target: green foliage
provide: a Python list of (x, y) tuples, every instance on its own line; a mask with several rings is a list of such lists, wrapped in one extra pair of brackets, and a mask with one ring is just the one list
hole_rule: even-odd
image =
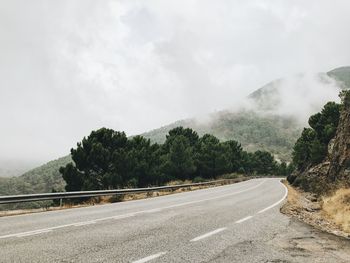
[(309, 124), (311, 128), (304, 128), (304, 129), (300, 137), (297, 141), (293, 149), (293, 162), (296, 167), (299, 171), (303, 171), (312, 165), (317, 164), (323, 161), (327, 154), (328, 144), (330, 140), (334, 137), (338, 124), (340, 116), (340, 109), (341, 105), (334, 102), (328, 102), (323, 108), (321, 112), (311, 116), (309, 119)]
[(289, 172), (286, 163), (280, 165), (276, 162), (271, 154), (265, 151), (258, 151), (254, 153), (246, 153), (238, 142), (232, 141), (220, 142), (218, 138), (209, 134), (199, 137), (196, 132), (189, 128), (177, 127), (170, 131), (163, 145), (151, 144), (149, 139), (139, 136), (128, 139), (124, 133), (104, 128), (94, 131), (86, 138), (77, 144), (77, 148), (70, 151), (74, 163), (70, 163), (60, 169), (63, 177), (67, 184), (66, 191), (104, 189), (130, 187), (141, 187), (164, 184), (174, 180), (192, 180), (196, 181), (216, 178), (220, 175), (225, 174), (246, 171), (246, 173), (271, 175), (285, 175)]
[(311, 162), (311, 146), (316, 137), (316, 134), (314, 130), (310, 128), (304, 128), (300, 138), (297, 141), (293, 149), (293, 162), (299, 170), (303, 170), (307, 168), (307, 167)]
[[(2, 178), (0, 176), (0, 195), (14, 195), (21, 194), (44, 193), (51, 192), (53, 188), (56, 191), (63, 191), (65, 187), (65, 182), (59, 172), (59, 167), (63, 166), (72, 161), (70, 156), (66, 156), (57, 160), (51, 161), (22, 175), (18, 177)], [(30, 208), (36, 208), (51, 204), (51, 201), (47, 201), (43, 202), (33, 202), (18, 204), (12, 204), (0, 206), (0, 210), (3, 209), (15, 209)]]
[(199, 122), (194, 119), (190, 119), (176, 122), (172, 124), (143, 134), (142, 136), (151, 139), (151, 142), (164, 143), (166, 139), (166, 134), (172, 129), (178, 126), (188, 127), (197, 131), (199, 136), (207, 134), (212, 134), (221, 141), (225, 141), (232, 140), (240, 142), (243, 148), (249, 152), (253, 152), (257, 150), (264, 150), (270, 152), (279, 159), (287, 162), (291, 162), (291, 155), (293, 146), (301, 131), (300, 125), (293, 118), (283, 117), (275, 115), (263, 115), (250, 111), (242, 111), (236, 112), (223, 111), (212, 114), (209, 122)]
[(228, 169), (228, 164), (225, 159), (223, 143), (222, 145), (219, 140), (213, 135), (206, 134), (200, 139), (198, 147), (197, 158), (198, 176), (205, 178), (215, 178), (219, 175), (225, 173)]
[(196, 177), (192, 180), (194, 184), (195, 183), (199, 183), (207, 181), (201, 177), (198, 176)]
[(164, 146), (169, 150), (164, 154), (162, 159), (164, 163), (161, 169), (163, 174), (169, 179), (174, 180), (178, 179), (181, 180), (185, 180), (193, 177), (196, 170), (196, 165), (195, 167), (194, 162), (193, 145), (192, 147), (188, 138), (182, 135), (171, 135), (170, 133)]
[[(342, 105), (347, 108), (348, 107), (350, 106), (350, 90), (343, 90), (340, 92), (340, 96), (342, 103)], [(349, 87), (350, 89), (350, 84)]]
[(252, 154), (252, 164), (253, 170), (255, 170), (257, 174), (274, 174), (277, 170), (277, 164), (274, 160), (273, 156), (269, 153), (265, 151), (256, 151), (256, 152)]

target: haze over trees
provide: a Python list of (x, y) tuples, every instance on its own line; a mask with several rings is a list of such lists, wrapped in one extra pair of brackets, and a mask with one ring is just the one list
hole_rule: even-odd
[(266, 175), (286, 175), (289, 171), (289, 167), (284, 163), (278, 164), (270, 153), (263, 151), (257, 151), (253, 153), (248, 153), (244, 151), (239, 143), (233, 140), (221, 142), (214, 135), (206, 134), (200, 138), (193, 129), (177, 127), (169, 131), (164, 144), (152, 144), (149, 139), (139, 136), (127, 138), (125, 133), (103, 128), (96, 131), (92, 131), (90, 135), (77, 144), (77, 148), (70, 150), (73, 162), (59, 169), (67, 184), (66, 191), (91, 190), (130, 187), (144, 187), (164, 184), (173, 180), (205, 180), (214, 179), (226, 173), (240, 173)]

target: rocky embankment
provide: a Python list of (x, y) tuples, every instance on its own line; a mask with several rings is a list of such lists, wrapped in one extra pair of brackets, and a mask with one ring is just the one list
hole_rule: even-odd
[(323, 162), (308, 169), (296, 177), (301, 177), (310, 185), (310, 189), (312, 189), (316, 192), (323, 194), (327, 193), (328, 194), (340, 188), (350, 188), (350, 91), (343, 92), (342, 99), (342, 108), (338, 125), (335, 137), (329, 142), (327, 156)]
[(328, 144), (328, 153), (324, 161), (317, 165), (313, 166), (301, 173), (292, 175), (293, 176), (302, 183), (303, 188), (311, 192), (306, 192), (292, 187), (287, 184), (289, 191), (288, 201), (281, 210), (285, 213), (293, 216), (322, 230), (346, 237), (350, 237), (350, 91), (343, 91), (341, 95), (342, 99), (342, 107), (339, 122), (335, 136)]

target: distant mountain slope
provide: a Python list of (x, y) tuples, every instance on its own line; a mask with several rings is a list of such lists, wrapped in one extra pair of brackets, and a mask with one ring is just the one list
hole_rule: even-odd
[(223, 141), (233, 139), (239, 141), (246, 150), (253, 151), (260, 149), (268, 150), (278, 158), (289, 162), (292, 148), (301, 131), (301, 127), (294, 118), (282, 117), (275, 115), (265, 115), (256, 113), (252, 111), (242, 111), (238, 112), (222, 111), (220, 112), (211, 114), (210, 121), (202, 122), (192, 119), (185, 120), (176, 122), (167, 126), (142, 134), (144, 136), (154, 142), (163, 143), (166, 135), (170, 129), (179, 126), (189, 127), (197, 131), (201, 135), (209, 133), (214, 135)]
[(328, 75), (329, 76), (340, 82), (344, 89), (345, 88), (350, 88), (350, 66), (345, 66), (347, 67), (340, 67), (330, 71), (327, 73)]
[[(240, 142), (246, 150), (253, 151), (259, 149), (264, 149), (270, 151), (278, 158), (282, 160), (290, 160), (291, 151), (295, 141), (300, 136), (301, 129), (307, 124), (296, 120), (299, 112), (285, 112), (283, 107), (277, 107), (283, 98), (293, 94), (294, 93), (284, 94), (282, 86), (286, 83), (284, 79), (279, 79), (269, 83), (248, 96), (248, 100), (255, 107), (236, 111), (221, 111), (208, 116), (209, 121), (199, 121), (195, 119), (191, 119), (178, 121), (166, 126), (141, 134), (155, 142), (162, 143), (169, 130), (177, 126), (190, 127), (194, 129), (201, 135), (205, 133), (210, 133), (222, 140), (234, 139)], [(57, 190), (63, 190), (64, 183), (57, 169), (71, 161), (69, 154), (68, 156), (50, 162), (44, 165), (30, 171), (17, 178), (0, 178), (0, 194), (9, 194), (49, 192), (54, 188)], [(350, 88), (350, 67), (341, 67), (319, 75), (320, 81), (328, 82), (327, 76), (337, 81), (344, 88)], [(296, 77), (296, 81), (289, 83), (288, 89), (295, 89), (294, 85), (298, 85), (299, 92), (310, 88), (302, 82), (298, 82), (298, 78), (302, 78), (302, 74)], [(313, 103), (316, 112), (320, 110), (324, 103)], [(294, 104), (303, 111), (299, 101), (293, 101)], [(328, 98), (328, 92), (323, 95), (329, 100), (333, 100), (333, 98)], [(310, 93), (317, 93), (317, 88)], [(333, 95), (338, 93), (333, 91)], [(308, 101), (303, 101), (304, 105)]]
[(19, 176), (31, 169), (38, 166), (38, 163), (33, 161), (17, 160), (8, 160), (0, 159), (0, 177), (8, 177)]
[[(302, 129), (307, 123), (307, 118), (300, 122), (299, 112), (291, 110), (281, 109), (287, 105), (284, 100), (288, 100), (288, 96), (298, 93), (300, 97), (311, 95), (306, 92), (311, 87), (307, 85), (322, 85), (323, 91), (323, 95), (327, 101), (332, 99), (329, 95), (327, 89), (336, 89), (331, 92), (337, 96), (338, 92), (337, 87), (333, 85), (334, 80), (340, 83), (342, 88), (350, 87), (350, 67), (341, 67), (328, 72), (309, 76), (302, 74), (292, 77), (292, 79), (277, 79), (265, 85), (248, 96), (248, 100), (253, 107), (251, 110), (229, 111), (223, 111), (209, 115), (210, 121), (202, 122), (192, 119), (177, 121), (172, 124), (141, 134), (154, 142), (163, 143), (168, 131), (177, 126), (182, 126), (189, 127), (197, 131), (201, 136), (205, 133), (210, 133), (222, 140), (226, 140), (233, 139), (239, 141), (246, 150), (253, 151), (260, 149), (268, 150), (281, 160), (290, 161), (292, 148)], [(302, 103), (309, 104), (307, 110), (312, 112), (317, 112), (324, 105), (325, 101), (297, 101), (292, 103), (297, 104), (295, 108), (300, 107), (300, 111), (304, 110)], [(310, 93), (315, 97), (319, 96), (317, 87), (313, 87)], [(308, 116), (311, 114), (304, 114)]]
[(62, 178), (58, 170), (62, 166), (66, 165), (71, 159), (70, 155), (49, 162), (43, 165), (29, 171), (18, 177), (4, 178), (0, 176), (0, 195), (19, 194), (39, 193), (46, 192), (51, 192), (53, 188), (56, 190), (63, 191), (65, 183)]

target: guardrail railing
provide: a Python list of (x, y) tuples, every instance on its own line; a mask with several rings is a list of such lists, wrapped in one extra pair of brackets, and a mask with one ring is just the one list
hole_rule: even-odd
[(211, 185), (225, 182), (230, 183), (231, 179), (223, 179), (219, 180), (206, 182), (187, 184), (167, 186), (154, 187), (144, 188), (120, 189), (112, 190), (101, 190), (87, 191), (65, 192), (48, 193), (32, 194), (20, 195), (0, 196), (0, 204), (18, 203), (27, 202), (38, 201), (62, 199), (69, 199), (87, 197), (110, 196), (115, 195), (130, 194), (148, 192), (154, 192), (164, 190), (174, 190), (187, 187), (198, 186)]

